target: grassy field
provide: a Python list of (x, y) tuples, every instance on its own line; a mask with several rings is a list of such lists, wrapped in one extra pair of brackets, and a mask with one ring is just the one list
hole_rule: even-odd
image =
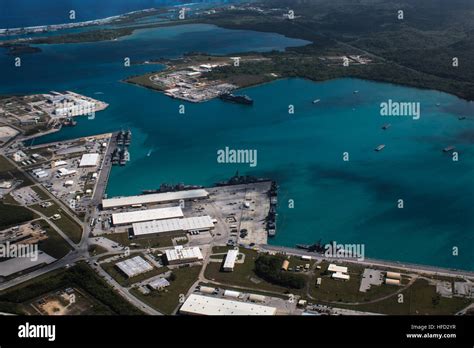
[(95, 244), (90, 246), (88, 251), (91, 256), (95, 256), (99, 255), (108, 251), (108, 250), (103, 247)]
[(32, 180), (28, 177), (22, 172), (14, 167), (4, 156), (0, 156), (0, 181), (7, 180), (22, 180), (22, 184), (18, 187), (30, 186), (29, 185), (33, 184)]
[[(347, 265), (350, 278), (348, 281), (344, 281), (333, 279), (331, 278), (331, 274), (326, 272), (328, 265), (327, 261), (320, 264), (322, 270), (316, 270), (315, 275), (310, 286), (310, 295), (320, 302), (365, 302), (379, 298), (394, 293), (400, 289), (400, 287), (383, 284), (379, 286), (372, 286), (371, 289), (364, 293), (359, 291), (363, 270), (364, 272), (365, 267), (360, 265), (352, 264)], [(320, 276), (322, 280), (320, 287), (316, 287), (316, 280)]]
[(43, 251), (49, 255), (57, 259), (64, 257), (68, 252), (72, 250), (72, 247), (54, 230), (48, 222), (44, 220), (37, 221), (47, 233), (48, 239), (44, 240), (39, 243), (39, 249)]
[(24, 223), (33, 219), (37, 218), (38, 216), (28, 209), (24, 207), (18, 206), (7, 205), (0, 201), (0, 229), (4, 229)]
[(137, 256), (138, 255), (130, 255), (130, 257), (124, 258), (117, 261), (106, 263), (102, 263), (101, 267), (121, 285), (127, 287), (137, 282), (139, 282), (152, 277), (158, 275), (167, 271), (168, 269), (167, 267), (163, 267), (159, 268), (153, 267), (153, 269), (148, 272), (141, 274), (131, 278), (128, 278), (114, 265), (118, 262)]
[(445, 298), (437, 295), (435, 287), (431, 285), (424, 279), (419, 279), (410, 287), (401, 293), (404, 295), (403, 303), (398, 303), (398, 295), (392, 297), (379, 302), (354, 306), (344, 306), (345, 308), (379, 313), (399, 315), (444, 315), (453, 314), (469, 305), (474, 301), (467, 299), (459, 298), (455, 297), (451, 298)]
[(53, 203), (50, 207), (44, 208), (38, 204), (30, 206), (31, 208), (49, 217), (53, 216), (55, 214), (61, 214), (61, 219), (52, 221), (55, 225), (65, 233), (73, 242), (78, 243), (80, 242), (82, 235), (82, 227), (60, 208), (56, 203), (52, 202)]
[(104, 235), (107, 238), (120, 244), (126, 246), (128, 246), (133, 243), (137, 243), (139, 247), (144, 248), (165, 247), (173, 246), (172, 239), (179, 236), (184, 236), (184, 234), (178, 234), (171, 236), (166, 236), (145, 238), (129, 239), (128, 237), (128, 233), (125, 232), (121, 233), (116, 233)]
[[(232, 272), (225, 272), (221, 271), (222, 262), (210, 262), (207, 266), (205, 272), (205, 276), (208, 280), (217, 282), (232, 286), (240, 286), (259, 290), (273, 291), (283, 293), (287, 292), (288, 289), (280, 286), (274, 285), (259, 278), (254, 272), (255, 264), (258, 255), (257, 251), (240, 248), (240, 252), (245, 253), (245, 260), (243, 264), (235, 264), (234, 271)], [(213, 249), (213, 252), (223, 252), (224, 249), (220, 248)], [(296, 291), (292, 290), (291, 292), (296, 294)]]
[(46, 193), (44, 189), (38, 186), (31, 186), (31, 189), (36, 193), (37, 193), (41, 200), (46, 200), (50, 199), (49, 195)]
[(185, 295), (194, 282), (197, 280), (201, 267), (197, 266), (192, 267), (185, 267), (172, 270), (176, 277), (176, 279), (170, 282), (170, 286), (162, 291), (152, 291), (149, 295), (144, 295), (135, 289), (131, 290), (132, 294), (157, 310), (165, 314), (172, 314), (179, 304), (180, 295)]

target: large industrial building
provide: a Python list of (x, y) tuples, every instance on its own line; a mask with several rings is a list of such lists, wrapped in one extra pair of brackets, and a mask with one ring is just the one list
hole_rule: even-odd
[(201, 232), (208, 231), (214, 228), (214, 224), (211, 217), (207, 216), (201, 216), (199, 217), (178, 218), (172, 219), (156, 220), (134, 223), (133, 225), (133, 233), (135, 237), (155, 235), (165, 235), (180, 232), (185, 232), (196, 231)]
[(117, 263), (116, 265), (126, 276), (130, 278), (138, 275), (152, 270), (153, 268), (149, 263), (139, 256), (134, 257)]
[(180, 309), (180, 314), (195, 315), (272, 315), (276, 315), (276, 308), (257, 304), (237, 301), (194, 294), (191, 294)]
[(195, 247), (185, 248), (182, 246), (177, 246), (173, 249), (169, 249), (165, 250), (165, 255), (167, 263), (171, 265), (199, 261), (203, 260), (203, 256), (199, 247)]
[(186, 200), (207, 198), (209, 194), (206, 190), (202, 189), (196, 189), (194, 190), (189, 190), (173, 192), (169, 192), (152, 194), (148, 194), (135, 196), (119, 197), (107, 199), (102, 199), (102, 205), (103, 209), (108, 209), (136, 205), (140, 205), (153, 204), (174, 202), (182, 200)]
[(171, 207), (143, 210), (129, 212), (125, 212), (112, 214), (112, 221), (114, 225), (120, 225), (131, 224), (146, 221), (168, 219), (179, 218), (183, 218), (183, 213), (180, 207), (176, 206), (177, 207)]
[(84, 154), (81, 158), (79, 166), (82, 167), (94, 167), (98, 165), (99, 161), (99, 154), (95, 153), (87, 153), (89, 154)]

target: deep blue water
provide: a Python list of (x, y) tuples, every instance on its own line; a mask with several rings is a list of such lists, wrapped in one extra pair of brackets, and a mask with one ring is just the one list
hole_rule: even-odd
[[(253, 107), (231, 104), (216, 100), (200, 104), (186, 104), (186, 115), (178, 114), (179, 101), (171, 99), (160, 93), (119, 82), (127, 76), (160, 69), (156, 66), (122, 67), (124, 55), (136, 60), (178, 56), (186, 52), (199, 50), (218, 54), (257, 50), (279, 49), (305, 43), (273, 34), (242, 31), (237, 32), (204, 25), (190, 25), (139, 31), (132, 36), (113, 42), (42, 46), (43, 53), (25, 56), (22, 68), (13, 68), (12, 57), (0, 54), (0, 93), (29, 93), (68, 89), (107, 101), (111, 106), (96, 116), (95, 120), (80, 119), (78, 126), (44, 137), (43, 142), (107, 132), (130, 127), (133, 133), (131, 151), (132, 161), (125, 167), (113, 168), (108, 189), (109, 196), (137, 194), (144, 189), (156, 188), (163, 182), (209, 185), (233, 175), (236, 171), (275, 178), (280, 186), (278, 235), (271, 243), (292, 246), (296, 243), (308, 243), (319, 240), (366, 244), (366, 256), (474, 270), (473, 252), (474, 204), (474, 105), (444, 93), (351, 79), (343, 79), (319, 83), (298, 79), (287, 79), (244, 90), (256, 101)], [(388, 99), (421, 102), (422, 115), (418, 122), (408, 118), (382, 118), (379, 113), (379, 103)], [(259, 162), (255, 169), (247, 165), (217, 164), (215, 151), (227, 147), (239, 149), (257, 149)], [(460, 153), (460, 161), (454, 163), (441, 149), (452, 144), (456, 145)], [(381, 153), (374, 152), (374, 146), (384, 143), (388, 146)], [(396, 209), (396, 203), (399, 198), (405, 199), (405, 209)], [(343, 163), (341, 154), (347, 150), (351, 161)], [(393, 125), (387, 132), (379, 128), (388, 121)], [(288, 104), (295, 105), (295, 115), (288, 115)], [(288, 209), (288, 199), (295, 200), (295, 209)], [(459, 247), (459, 256), (452, 256), (453, 245)], [(322, 100), (317, 106), (310, 102), (317, 98)], [(466, 120), (458, 121), (458, 115), (466, 115)]]
[(0, 28), (8, 28), (43, 25), (69, 23), (69, 11), (73, 9), (76, 13), (76, 21), (82, 21), (103, 18), (143, 9), (191, 3), (223, 3), (231, 1), (213, 0), (195, 0), (191, 1), (175, 0), (0, 0)]

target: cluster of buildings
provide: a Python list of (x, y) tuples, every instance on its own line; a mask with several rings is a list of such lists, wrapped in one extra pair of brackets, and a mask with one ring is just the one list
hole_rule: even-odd
[[(123, 209), (124, 211), (110, 214), (113, 226), (131, 226), (131, 236), (136, 237), (141, 237), (160, 236), (180, 233), (203, 232), (213, 230), (215, 221), (209, 215), (199, 216), (185, 217), (181, 207), (181, 204), (188, 200), (204, 199), (209, 197), (209, 193), (203, 189), (179, 191), (149, 194), (134, 196), (105, 199), (102, 202), (102, 209), (109, 210)], [(167, 203), (179, 203), (179, 205), (173, 206), (147, 209), (149, 205), (164, 204)]]
[(350, 275), (348, 273), (348, 268), (344, 266), (339, 266), (335, 264), (329, 264), (327, 271), (332, 273), (331, 276), (334, 279), (340, 280), (347, 281), (350, 279)]
[(191, 66), (184, 70), (179, 70), (157, 74), (151, 77), (151, 81), (160, 86), (162, 86), (165, 95), (175, 98), (181, 99), (192, 102), (200, 102), (209, 100), (236, 89), (238, 87), (232, 84), (226, 83), (219, 81), (211, 81), (201, 78), (203, 73), (208, 72), (217, 67), (228, 65), (230, 63), (222, 62), (223, 63), (207, 64), (202, 64), (198, 66)]

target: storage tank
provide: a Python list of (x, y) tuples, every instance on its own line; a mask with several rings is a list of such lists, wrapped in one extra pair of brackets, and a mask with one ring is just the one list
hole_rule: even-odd
[(386, 275), (387, 278), (397, 279), (401, 279), (401, 274), (396, 272), (387, 272)]
[(215, 290), (215, 288), (205, 286), (201, 286), (199, 290), (201, 293), (208, 294), (213, 294)]
[(400, 285), (400, 280), (396, 279), (394, 279), (386, 278), (385, 283), (389, 285)]
[(224, 297), (238, 298), (239, 297), (241, 293), (236, 291), (230, 290), (225, 290), (224, 293)]
[(284, 260), (282, 266), (281, 265), (281, 270), (283, 270), (287, 271), (289, 266), (289, 262), (288, 260)]
[(265, 302), (266, 298), (265, 296), (256, 294), (250, 294), (249, 299), (250, 301), (255, 302)]

